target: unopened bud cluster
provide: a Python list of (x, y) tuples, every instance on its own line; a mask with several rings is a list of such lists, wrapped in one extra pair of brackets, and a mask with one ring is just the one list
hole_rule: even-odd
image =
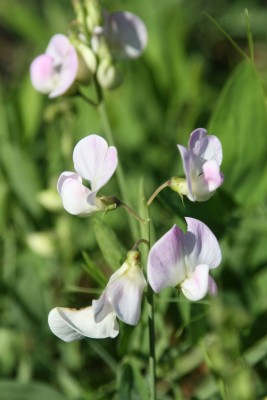
[(110, 13), (102, 8), (97, 0), (73, 0), (73, 5), (76, 17), (71, 26), (68, 36), (57, 34), (52, 37), (44, 54), (40, 55), (32, 62), (30, 70), (32, 83), (36, 90), (48, 94), (51, 99), (65, 94), (78, 94), (78, 84), (88, 85), (94, 76), (102, 89), (114, 89), (122, 83), (123, 78), (118, 66), (118, 60), (140, 57), (147, 43), (147, 33), (145, 25), (140, 18), (130, 12), (116, 12)]

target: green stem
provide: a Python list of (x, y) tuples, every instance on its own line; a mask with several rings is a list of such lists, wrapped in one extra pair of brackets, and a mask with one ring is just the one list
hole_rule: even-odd
[(95, 108), (98, 106), (98, 103), (92, 100), (82, 93), (82, 91), (78, 90), (78, 96), (80, 96), (84, 101), (90, 105)]
[(159, 186), (151, 196), (147, 202), (147, 204), (149, 207), (155, 198), (164, 188), (169, 187), (170, 182), (169, 180), (163, 183), (163, 184)]
[[(110, 144), (114, 145), (114, 140), (113, 135), (108, 116), (102, 91), (98, 83), (95, 78), (95, 84), (96, 92), (98, 100), (98, 106), (97, 108), (99, 112), (102, 123), (103, 128), (107, 138)], [(129, 199), (126, 187), (124, 175), (122, 170), (120, 164), (118, 164), (116, 172), (118, 181), (119, 188), (122, 196), (125, 203), (129, 204)], [(127, 215), (132, 236), (135, 239), (138, 235), (138, 228), (135, 221), (128, 215)]]
[(134, 216), (135, 219), (139, 221), (139, 222), (144, 224), (150, 221), (145, 220), (142, 218), (132, 210), (129, 206), (122, 202), (120, 203), (121, 207), (122, 207), (129, 213)]
[[(156, 400), (157, 396), (156, 395), (156, 365), (155, 342), (155, 332), (154, 309), (154, 296), (153, 291), (151, 287), (148, 282), (146, 299), (147, 301), (148, 322), (149, 344), (149, 378), (150, 396), (150, 400)], [(149, 210), (146, 202), (145, 207), (145, 213), (147, 214), (143, 217), (149, 221), (145, 226), (144, 233), (144, 238), (150, 244), (150, 227)], [(147, 249), (147, 256), (151, 245), (148, 244)]]

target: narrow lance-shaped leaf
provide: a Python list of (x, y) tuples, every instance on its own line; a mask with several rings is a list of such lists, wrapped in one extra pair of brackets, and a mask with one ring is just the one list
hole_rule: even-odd
[(251, 62), (244, 62), (236, 69), (225, 86), (213, 115), (209, 124), (209, 132), (216, 133), (222, 143), (224, 158), (222, 165), (222, 170), (225, 176), (224, 189), (231, 193), (234, 199), (240, 202), (249, 204), (259, 202), (266, 196), (267, 186), (267, 179), (264, 180), (264, 170), (266, 166), (267, 152), (267, 116), (264, 95), (260, 80), (254, 67)]

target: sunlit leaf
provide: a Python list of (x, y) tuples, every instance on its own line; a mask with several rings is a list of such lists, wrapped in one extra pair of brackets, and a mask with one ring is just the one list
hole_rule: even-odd
[(244, 62), (236, 69), (226, 85), (222, 93), (216, 108), (209, 124), (209, 132), (218, 136), (222, 142), (224, 158), (222, 166), (222, 170), (225, 176), (224, 188), (241, 204), (246, 204), (257, 203), (261, 201), (265, 198), (267, 189), (266, 169), (267, 149), (267, 116), (264, 95), (258, 75), (253, 65), (249, 62)]

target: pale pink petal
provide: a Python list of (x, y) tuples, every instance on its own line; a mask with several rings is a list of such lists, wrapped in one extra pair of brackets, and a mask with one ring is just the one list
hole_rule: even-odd
[(95, 202), (96, 200), (96, 192), (91, 192), (86, 186), (82, 185), (82, 181), (81, 177), (77, 174), (70, 172), (64, 172), (59, 176), (57, 187), (62, 200), (63, 206), (71, 215), (87, 216), (98, 211), (100, 211)]
[(56, 64), (61, 63), (66, 57), (68, 55), (69, 49), (71, 45), (69, 40), (65, 35), (61, 34), (55, 34), (50, 40), (46, 49), (46, 54), (47, 54), (54, 60)]
[(206, 162), (203, 164), (203, 172), (204, 178), (208, 186), (208, 188), (210, 192), (214, 191), (220, 186), (221, 186), (224, 180), (222, 173), (220, 173), (220, 169), (219, 166), (215, 160), (211, 160)]
[(44, 54), (36, 58), (33, 62), (30, 69), (31, 79), (34, 87), (37, 90), (44, 93), (48, 93), (50, 98), (53, 98), (63, 94), (71, 87), (75, 80), (78, 69), (78, 57), (75, 49), (71, 44), (69, 40), (65, 35), (57, 34), (52, 37)]
[(30, 67), (30, 75), (32, 84), (34, 88), (38, 91), (42, 93), (50, 93), (54, 86), (54, 79), (53, 60), (49, 55), (43, 54), (34, 59)]
[[(195, 201), (201, 202), (209, 200), (214, 194), (214, 191), (210, 191), (208, 184), (204, 177), (204, 176), (203, 172), (202, 174), (192, 179), (192, 189), (194, 200)], [(188, 198), (191, 200), (189, 197)]]
[(215, 160), (211, 160), (206, 162), (203, 166), (203, 173), (196, 177), (192, 177), (192, 191), (194, 196), (194, 200), (201, 202), (201, 201), (205, 201), (211, 198), (218, 187), (221, 186), (224, 180), (223, 174), (220, 172), (218, 164)]
[(192, 191), (191, 172), (191, 162), (190, 153), (185, 147), (181, 145), (177, 145), (179, 151), (182, 159), (183, 167), (187, 183), (189, 193), (188, 194), (188, 198), (192, 201), (194, 201), (194, 196)]
[(100, 339), (109, 337), (113, 338), (118, 335), (119, 331), (115, 313), (108, 314), (100, 323), (96, 323), (95, 321), (92, 307), (87, 307), (79, 310), (59, 307), (57, 307), (50, 311), (48, 318), (48, 323), (51, 330), (57, 337), (67, 342), (80, 339), (87, 337)]
[(213, 296), (216, 296), (217, 294), (217, 285), (214, 279), (214, 278), (209, 275), (208, 285), (208, 289), (209, 293)]
[(175, 287), (185, 279), (186, 275), (185, 264), (184, 260), (183, 239), (184, 234), (175, 224), (166, 234), (153, 245), (149, 253), (147, 270), (148, 280), (153, 290), (157, 293), (165, 287)]
[(187, 217), (186, 220), (188, 227), (188, 231), (184, 237), (185, 258), (187, 271), (192, 274), (197, 265), (202, 264), (208, 265), (210, 269), (216, 268), (221, 262), (222, 256), (219, 244), (215, 236), (211, 231), (205, 224), (200, 221), (196, 219)]
[(49, 54), (53, 59), (55, 74), (56, 78), (55, 85), (49, 96), (51, 99), (65, 93), (71, 86), (74, 82), (78, 71), (78, 57), (75, 48), (71, 44), (68, 38), (63, 35), (59, 34), (53, 37), (50, 42), (46, 51), (46, 54)]
[(197, 265), (194, 271), (192, 276), (184, 281), (181, 286), (181, 289), (183, 293), (188, 299), (192, 301), (196, 301), (200, 300), (206, 295), (208, 291), (209, 271), (209, 266), (204, 264), (200, 265)]
[(105, 18), (104, 31), (107, 40), (111, 50), (114, 56), (118, 58), (136, 58), (140, 56), (144, 50), (147, 44), (147, 31), (144, 22), (137, 16), (129, 12), (114, 12), (110, 14), (106, 14)]
[(107, 142), (101, 137), (97, 135), (90, 135), (79, 141), (74, 150), (73, 154), (73, 158), (75, 169), (83, 178), (91, 182), (91, 188), (93, 191), (97, 191), (107, 183), (115, 171), (118, 163), (116, 147), (112, 146), (108, 147)]

